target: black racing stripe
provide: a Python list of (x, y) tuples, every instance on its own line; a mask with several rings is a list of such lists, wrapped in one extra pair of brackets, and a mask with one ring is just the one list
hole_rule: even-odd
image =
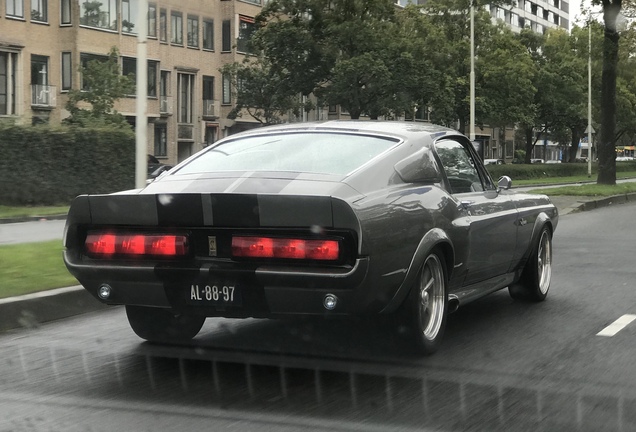
[(260, 227), (260, 214), (257, 196), (253, 194), (212, 194), (212, 200), (213, 220), (215, 226), (240, 227)]
[(202, 226), (204, 221), (203, 215), (201, 194), (157, 194), (156, 201), (159, 224), (163, 226), (169, 225), (180, 226)]

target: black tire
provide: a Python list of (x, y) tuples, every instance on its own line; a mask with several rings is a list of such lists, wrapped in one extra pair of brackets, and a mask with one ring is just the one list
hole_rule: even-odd
[(129, 323), (134, 332), (141, 338), (153, 342), (185, 342), (190, 340), (196, 336), (202, 327), (206, 319), (204, 316), (184, 315), (175, 315), (171, 310), (167, 309), (138, 306), (126, 305), (126, 311)]
[(416, 348), (419, 353), (426, 355), (431, 355), (439, 349), (445, 330), (448, 313), (448, 279), (445, 261), (442, 254), (437, 251), (433, 251), (426, 258), (421, 268), (415, 285), (403, 305), (403, 309), (400, 313), (406, 320), (407, 326), (412, 329)]
[(545, 300), (549, 290), (551, 280), (552, 254), (552, 234), (548, 226), (544, 226), (541, 231), (526, 264), (519, 280), (509, 287), (509, 293), (513, 299), (526, 300), (537, 302)]

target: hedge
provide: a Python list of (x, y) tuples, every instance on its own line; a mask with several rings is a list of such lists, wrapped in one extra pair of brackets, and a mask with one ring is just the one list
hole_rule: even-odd
[[(588, 171), (588, 163), (559, 163), (557, 164), (519, 164), (487, 165), (486, 167), (493, 178), (498, 178), (504, 175), (508, 175), (514, 180), (526, 180), (555, 177), (586, 176)], [(631, 161), (629, 162), (616, 162), (616, 168), (617, 172), (621, 172), (636, 171), (636, 162)], [(597, 164), (593, 162), (592, 167), (593, 176), (597, 173)]]
[(135, 181), (135, 134), (129, 129), (107, 127), (91, 128), (72, 128), (41, 126), (26, 126), (2, 124), (0, 128), (0, 204), (17, 206), (32, 205), (68, 205), (75, 196), (82, 194), (99, 194), (134, 188)]

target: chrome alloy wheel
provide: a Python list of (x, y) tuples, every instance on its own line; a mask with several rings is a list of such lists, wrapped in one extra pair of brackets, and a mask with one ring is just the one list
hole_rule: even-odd
[(444, 271), (439, 258), (435, 254), (431, 254), (427, 259), (423, 266), (420, 278), (419, 295), (420, 301), (419, 310), (420, 330), (425, 339), (431, 341), (435, 339), (440, 331), (444, 319), (445, 311), (445, 288)]
[(551, 277), (551, 267), (552, 259), (551, 238), (548, 230), (544, 230), (539, 241), (537, 255), (537, 266), (539, 286), (538, 287), (541, 293), (545, 295), (550, 287)]

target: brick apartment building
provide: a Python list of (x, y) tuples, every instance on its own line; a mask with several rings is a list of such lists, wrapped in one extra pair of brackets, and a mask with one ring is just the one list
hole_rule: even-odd
[[(149, 2), (147, 55), (148, 65), (148, 152), (168, 164), (174, 164), (227, 134), (257, 126), (246, 117), (233, 121), (226, 119), (233, 102), (229, 81), (224, 80), (218, 69), (224, 64), (243, 60), (245, 41), (252, 31), (254, 18), (261, 10), (261, 0), (163, 0), (159, 2)], [(116, 46), (120, 52), (120, 65), (123, 74), (136, 73), (137, 27), (139, 20), (136, 0), (0, 0), (0, 120), (8, 120), (26, 124), (50, 123), (57, 124), (69, 114), (64, 108), (69, 90), (82, 88), (80, 65), (94, 59), (105, 58), (111, 47)], [(115, 108), (134, 124), (136, 104), (132, 95), (118, 101)]]

